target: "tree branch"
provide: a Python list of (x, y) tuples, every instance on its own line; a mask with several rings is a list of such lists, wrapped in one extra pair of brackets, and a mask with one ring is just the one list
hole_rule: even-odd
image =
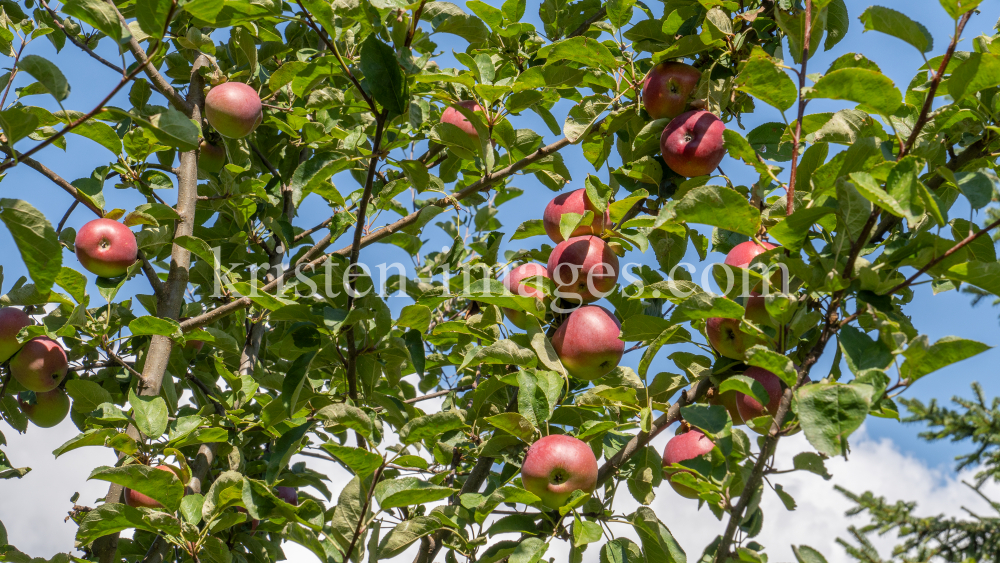
[(102, 209), (98, 208), (90, 199), (81, 195), (78, 189), (52, 170), (31, 157), (27, 156), (0, 144), (0, 151), (38, 172), (47, 178), (69, 194), (77, 201), (82, 204), (93, 212), (99, 217), (103, 217), (104, 213)]
[(798, 98), (798, 116), (793, 137), (793, 148), (791, 157), (789, 182), (786, 189), (787, 200), (786, 205), (786, 216), (791, 216), (794, 212), (794, 199), (797, 175), (797, 168), (803, 121), (806, 102), (803, 98), (803, 91), (806, 86), (807, 63), (809, 56), (809, 47), (811, 38), (812, 8), (812, 0), (805, 0), (805, 25), (803, 41), (801, 70), (798, 74), (799, 81)]
[(592, 24), (604, 18), (607, 14), (606, 7), (602, 6), (595, 14), (586, 20), (577, 28), (566, 37), (569, 38), (575, 37), (583, 34), (587, 32)]
[(56, 12), (49, 7), (45, 0), (40, 0), (41, 5), (49, 14), (56, 26), (60, 29), (67, 39), (90, 56), (105, 66), (115, 71), (121, 75), (127, 74), (123, 69), (105, 59), (92, 50), (88, 46), (81, 42), (66, 29), (61, 19)]
[(971, 234), (941, 255), (931, 260), (910, 277), (888, 291), (883, 295), (890, 295), (910, 285), (921, 275), (962, 248), (1000, 225), (1000, 219), (979, 230), (981, 231)]
[[(156, 68), (135, 37), (131, 36), (128, 45), (130, 51), (140, 64), (135, 69), (129, 76), (129, 81), (141, 68), (150, 80), (154, 88), (166, 98), (179, 110), (191, 117), (193, 109), (190, 103), (175, 90), (166, 79)], [(115, 12), (122, 25), (127, 27), (128, 23), (119, 11), (113, 0), (105, 0)], [(176, 1), (174, 1), (166, 19), (164, 36), (168, 30), (176, 5)]]

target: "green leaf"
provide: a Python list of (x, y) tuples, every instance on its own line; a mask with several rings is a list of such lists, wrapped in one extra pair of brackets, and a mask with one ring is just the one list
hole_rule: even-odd
[(416, 304), (406, 306), (402, 309), (396, 322), (398, 326), (410, 328), (417, 330), (420, 334), (427, 333), (431, 321), (432, 313), (431, 309), (424, 305)]
[(122, 25), (114, 9), (108, 4), (100, 0), (67, 0), (62, 6), (61, 11), (82, 21), (92, 26), (121, 44), (127, 43), (131, 37), (129, 30)]
[(101, 466), (93, 470), (87, 480), (96, 479), (118, 484), (148, 496), (160, 503), (167, 509), (172, 512), (177, 510), (184, 495), (184, 485), (172, 471), (165, 471), (144, 465), (128, 465), (120, 467), (111, 467)]
[(914, 21), (904, 14), (895, 10), (880, 6), (871, 6), (864, 11), (859, 18), (865, 26), (865, 31), (875, 30), (898, 38), (908, 43), (916, 48), (922, 53), (930, 52), (933, 48), (933, 38), (929, 31), (921, 24)]
[(359, 432), (365, 436), (371, 436), (373, 430), (372, 421), (363, 409), (343, 403), (336, 403), (322, 408), (313, 415), (317, 420), (332, 423), (327, 426), (339, 425)]
[(73, 400), (73, 410), (80, 413), (89, 413), (98, 408), (100, 404), (113, 402), (113, 398), (111, 394), (99, 384), (92, 381), (80, 379), (73, 379), (67, 381), (65, 385), (65, 390)]
[(1000, 56), (992, 53), (973, 53), (951, 73), (948, 82), (948, 91), (955, 102), (959, 102), (965, 97), (985, 89), (1000, 85)]
[(69, 294), (78, 303), (83, 303), (86, 296), (86, 291), (87, 279), (83, 274), (73, 269), (65, 267), (61, 267), (59, 274), (55, 277), (55, 283)]
[(192, 120), (177, 110), (168, 109), (162, 113), (152, 116), (149, 122), (152, 131), (157, 140), (167, 146), (174, 147), (183, 152), (195, 150), (198, 145), (200, 134), (200, 129)]
[(406, 113), (409, 99), (408, 88), (403, 71), (396, 59), (393, 49), (378, 39), (377, 34), (372, 33), (362, 44), (360, 55), (360, 66), (372, 96), (388, 113), (388, 119)]
[(145, 316), (132, 320), (129, 324), (129, 329), (134, 336), (151, 335), (159, 335), (178, 338), (182, 338), (182, 333), (178, 322), (172, 319), (149, 316)]
[(867, 416), (870, 405), (870, 398), (866, 396), (855, 386), (837, 383), (822, 384), (818, 383), (800, 388), (796, 393), (796, 399), (793, 403), (793, 409), (798, 416), (807, 440), (821, 453), (832, 456), (847, 453), (847, 437), (861, 425)]
[(236, 505), (242, 502), (245, 479), (243, 475), (236, 471), (228, 470), (217, 476), (206, 494), (202, 509), (202, 518), (206, 521), (213, 521), (221, 511), (228, 507)]
[(762, 49), (755, 47), (750, 57), (740, 71), (736, 83), (736, 89), (744, 92), (782, 111), (789, 109), (797, 99), (798, 90), (791, 78), (778, 64), (774, 59), (766, 54)]
[(298, 407), (299, 396), (306, 382), (311, 363), (317, 352), (314, 350), (305, 353), (296, 358), (288, 370), (281, 384), (281, 400), (287, 411), (289, 416), (293, 416)]
[(399, 439), (405, 444), (411, 444), (435, 437), (447, 432), (465, 427), (464, 419), (459, 413), (452, 411), (447, 411), (419, 417), (409, 421), (399, 430)]
[(514, 436), (529, 444), (534, 442), (538, 436), (538, 432), (527, 418), (518, 413), (503, 413), (496, 415), (484, 418), (489, 424)]
[(953, 280), (969, 283), (987, 292), (1000, 296), (1000, 262), (991, 261), (989, 262), (972, 261), (954, 265), (947, 270), (946, 277)]
[(406, 477), (381, 481), (375, 486), (374, 496), (383, 510), (388, 510), (392, 508), (416, 505), (441, 500), (455, 493), (457, 489), (438, 486), (415, 477)]
[(705, 433), (710, 436), (723, 432), (728, 424), (730, 419), (724, 406), (718, 405), (708, 405), (697, 404), (685, 406), (681, 408), (681, 414), (684, 420)]
[[(431, 516), (417, 516), (412, 519), (404, 521), (398, 524), (387, 534), (380, 541), (377, 552), (377, 558), (383, 560), (389, 560), (401, 554), (408, 547), (417, 540), (441, 528), (442, 524), (438, 518)], [(508, 0), (505, 5), (510, 4), (513, 0)], [(521, 0), (522, 10), (525, 3)]]
[(906, 359), (900, 367), (900, 376), (912, 382), (926, 375), (950, 365), (969, 358), (993, 348), (983, 343), (954, 336), (947, 336), (937, 341), (933, 345), (929, 345), (927, 335), (921, 335), (911, 341), (903, 355)]
[(763, 405), (767, 405), (770, 401), (766, 388), (759, 382), (743, 375), (732, 375), (720, 384), (719, 389), (720, 394), (730, 391), (734, 391), (749, 396), (753, 398)]
[(798, 563), (827, 563), (827, 562), (820, 552), (810, 547), (802, 545), (804, 546), (792, 546), (792, 549)]
[(377, 453), (354, 447), (342, 446), (333, 442), (327, 442), (321, 446), (322, 448), (342, 462), (355, 474), (363, 478), (373, 474), (381, 465), (383, 461), (382, 457)]
[(148, 35), (157, 39), (162, 39), (167, 26), (167, 17), (172, 6), (171, 0), (137, 0), (135, 8), (135, 13), (140, 29)]
[(579, 36), (553, 43), (549, 48), (540, 49), (539, 56), (546, 57), (546, 66), (555, 64), (562, 65), (569, 61), (592, 67), (600, 66), (607, 70), (618, 68), (618, 63), (611, 51), (600, 42), (591, 38)]
[(851, 101), (869, 106), (883, 115), (891, 115), (902, 104), (902, 95), (895, 86), (891, 79), (880, 73), (872, 70), (854, 67), (836, 70), (820, 78), (807, 93), (805, 97), (810, 99), (825, 98)]
[(518, 226), (510, 240), (517, 240), (546, 234), (543, 222), (541, 219), (532, 219), (524, 222)]
[(956, 20), (963, 14), (977, 7), (983, 0), (939, 0), (941, 5), (949, 14), (952, 18)]
[(348, 159), (329, 153), (320, 153), (299, 164), (292, 176), (291, 183), (291, 188), (300, 192), (303, 197), (309, 193), (315, 192), (321, 195), (330, 197), (326, 198), (331, 203), (342, 207), (346, 205), (343, 197), (330, 180), (333, 175), (349, 168), (352, 162)]
[(20, 59), (17, 65), (19, 69), (29, 74), (45, 87), (45, 88), (56, 100), (61, 102), (67, 98), (70, 92), (70, 87), (64, 75), (56, 65), (43, 57), (36, 55), (26, 55)]
[(584, 98), (569, 111), (563, 127), (564, 136), (572, 143), (576, 143), (586, 137), (601, 115), (610, 105), (611, 99), (601, 93)]
[(744, 196), (732, 189), (720, 186), (701, 186), (686, 193), (681, 200), (676, 203), (674, 210), (678, 219), (689, 222), (714, 226), (730, 231), (751, 236), (756, 234), (760, 226), (760, 211), (752, 206)]
[(659, 520), (651, 508), (643, 506), (637, 509), (631, 520), (642, 545), (647, 561), (661, 563), (686, 563), (686, 554), (667, 527)]
[(72, 438), (61, 445), (52, 452), (54, 457), (57, 458), (66, 453), (82, 447), (93, 446), (104, 446), (106, 441), (119, 433), (115, 428), (104, 428), (100, 429), (87, 431)]
[(167, 429), (169, 412), (166, 402), (162, 397), (156, 396), (152, 397), (138, 396), (130, 388), (129, 395), (129, 404), (134, 408), (133, 417), (137, 427), (143, 435), (151, 439), (159, 438)]
[(850, 20), (847, 7), (844, 0), (833, 0), (827, 7), (827, 20), (826, 25), (827, 35), (824, 44), (824, 50), (828, 51), (838, 43), (845, 37), (849, 27)]
[(165, 512), (136, 509), (122, 504), (107, 503), (99, 505), (84, 516), (77, 531), (75, 541), (82, 545), (89, 544), (98, 538), (132, 528), (149, 531), (158, 534), (172, 535), (176, 537), (180, 535), (180, 522), (173, 516)]
[(835, 209), (823, 206), (817, 206), (809, 208), (796, 208), (792, 215), (781, 220), (768, 230), (768, 235), (774, 238), (783, 246), (792, 251), (800, 250), (813, 225), (827, 215), (835, 213)]
[(306, 421), (293, 428), (288, 430), (278, 438), (271, 452), (265, 475), (265, 479), (269, 485), (274, 485), (283, 469), (287, 466), (292, 456), (297, 453), (304, 437), (312, 426), (311, 422)]
[(884, 370), (892, 363), (893, 355), (886, 345), (878, 339), (873, 339), (860, 330), (847, 324), (839, 332), (839, 344), (845, 360), (850, 370), (857, 376), (863, 375), (869, 369)]
[(69, 132), (89, 139), (108, 149), (116, 158), (122, 151), (122, 142), (115, 131), (110, 126), (105, 123), (96, 121), (88, 121), (79, 125)]
[(8, 140), (8, 145), (12, 146), (18, 141), (33, 133), (39, 124), (38, 117), (27, 111), (22, 107), (12, 107), (6, 110), (0, 111), (0, 125), (3, 129), (4, 133)]

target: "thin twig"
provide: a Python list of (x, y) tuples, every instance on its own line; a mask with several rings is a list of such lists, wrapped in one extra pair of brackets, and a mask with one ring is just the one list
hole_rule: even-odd
[(103, 58), (91, 49), (85, 44), (81, 42), (67, 30), (56, 12), (49, 7), (45, 0), (40, 0), (41, 5), (49, 14), (56, 26), (60, 29), (67, 39), (90, 56), (105, 66), (113, 70), (120, 75), (126, 75), (125, 71), (120, 67)]
[(807, 63), (809, 56), (809, 46), (811, 38), (811, 28), (812, 0), (806, 0), (805, 7), (805, 25), (803, 41), (801, 70), (798, 74), (799, 81), (798, 98), (798, 115), (793, 140), (789, 182), (786, 189), (787, 200), (786, 205), (786, 216), (791, 216), (794, 211), (794, 198), (796, 186), (798, 157), (806, 102), (803, 97), (803, 92), (806, 86)]
[(62, 232), (63, 229), (66, 222), (72, 213), (79, 204), (81, 202), (76, 198), (64, 214), (58, 224), (56, 231), (57, 235)]
[(971, 234), (941, 255), (935, 258), (930, 261), (909, 278), (889, 290), (885, 295), (890, 295), (910, 285), (921, 275), (962, 248), (1000, 225), (1000, 220), (997, 220), (982, 229), (978, 233)]
[(301, 0), (296, 0), (297, 5), (299, 6), (305, 16), (307, 25), (313, 29), (324, 43), (333, 53), (344, 70), (347, 76), (374, 114), (377, 110), (374, 101), (365, 91), (344, 60), (336, 44), (321, 28), (314, 20), (311, 14), (305, 7)]
[(407, 404), (412, 404), (442, 396), (455, 392), (459, 392), (469, 390), (473, 388), (472, 384), (455, 388), (443, 390), (406, 400), (402, 401)]
[(607, 14), (606, 7), (601, 7), (595, 14), (586, 20), (577, 28), (566, 37), (569, 38), (575, 37), (583, 34), (587, 32), (592, 24), (604, 18)]

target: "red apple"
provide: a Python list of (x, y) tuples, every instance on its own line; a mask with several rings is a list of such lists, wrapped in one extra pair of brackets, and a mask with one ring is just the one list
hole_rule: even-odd
[(663, 159), (670, 169), (682, 176), (693, 177), (711, 174), (720, 164), (725, 154), (723, 142), (723, 133), (726, 127), (721, 120), (712, 113), (702, 110), (694, 110), (682, 114), (674, 118), (663, 131), (660, 142)]
[[(548, 278), (547, 268), (537, 263), (526, 263), (513, 268), (503, 281), (504, 287), (510, 292), (523, 297), (534, 297), (543, 303), (547, 301), (547, 297), (541, 288), (529, 286), (521, 281), (529, 281), (536, 277)], [(528, 313), (518, 310), (502, 308), (505, 317), (522, 330), (526, 329), (525, 321)]]
[(686, 486), (674, 483), (671, 477), (681, 473), (692, 473), (688, 470), (668, 469), (670, 465), (690, 460), (709, 453), (714, 447), (714, 443), (698, 429), (691, 429), (685, 433), (675, 436), (668, 442), (663, 455), (664, 476), (669, 482), (671, 486), (677, 493), (686, 498), (697, 499), (698, 495), (697, 491)]
[(741, 319), (709, 318), (706, 324), (706, 333), (710, 344), (719, 354), (725, 357), (738, 360), (744, 360), (746, 350), (757, 343), (756, 339), (751, 335), (745, 333), (740, 330)]
[[(163, 508), (162, 504), (148, 496), (142, 493), (126, 488), (124, 491), (124, 496), (125, 504), (134, 508)], [(160, 465), (153, 468), (155, 469), (175, 473), (170, 467), (165, 465)]]
[[(458, 127), (469, 136), (478, 137), (478, 132), (473, 123), (464, 115), (459, 111), (453, 107), (449, 107), (442, 112), (441, 123), (449, 123)], [(463, 108), (475, 112), (482, 112), (483, 108), (474, 100), (466, 100), (457, 103)]]
[(701, 77), (701, 72), (692, 66), (680, 62), (664, 61), (652, 68), (646, 76), (642, 92), (642, 99), (644, 107), (652, 119), (673, 118), (681, 114), (686, 110), (689, 100), (696, 89)]
[(621, 326), (616, 316), (602, 306), (588, 305), (577, 309), (568, 316), (552, 337), (552, 345), (568, 373), (574, 377), (585, 380), (594, 380), (602, 377), (617, 367), (623, 355), (625, 343), (619, 339)]
[(619, 263), (618, 258), (607, 243), (599, 237), (591, 235), (571, 238), (558, 244), (551, 253), (547, 264), (548, 274), (556, 286), (555, 295), (573, 302), (589, 303), (601, 298), (610, 293), (617, 283), (619, 272)]
[(225, 147), (209, 143), (203, 139), (199, 145), (199, 154), (198, 165), (203, 171), (211, 173), (220, 173), (226, 162), (226, 152)]
[(750, 240), (736, 245), (727, 255), (724, 261), (724, 265), (746, 269), (756, 257), (778, 246), (765, 241), (758, 242), (754, 240)]
[(546, 207), (543, 216), (543, 223), (546, 233), (554, 242), (558, 243), (564, 240), (560, 232), (560, 219), (564, 213), (573, 213), (583, 216), (587, 210), (593, 212), (594, 217), (590, 225), (580, 225), (572, 232), (571, 237), (590, 235), (600, 235), (607, 227), (611, 226), (610, 213), (609, 207), (605, 209), (605, 213), (599, 216), (596, 208), (587, 196), (584, 188), (556, 196)]
[(280, 486), (275, 488), (275, 494), (278, 498), (291, 505), (296, 506), (298, 505), (297, 489), (294, 487)]
[(205, 114), (208, 121), (222, 136), (235, 139), (242, 138), (252, 133), (263, 120), (263, 107), (257, 91), (248, 85), (240, 82), (227, 82), (211, 88), (205, 100)]
[(9, 367), (11, 374), (25, 389), (39, 393), (50, 391), (58, 387), (67, 373), (68, 364), (67, 355), (59, 343), (46, 337), (37, 337), (27, 342), (10, 360)]
[(65, 419), (70, 410), (70, 401), (68, 395), (58, 387), (50, 391), (37, 393), (30, 391), (19, 393), (17, 398), (22, 412), (35, 425), (42, 428), (50, 428), (55, 426)]
[(17, 340), (16, 336), (21, 329), (31, 324), (30, 317), (20, 309), (12, 307), (0, 308), (0, 363), (5, 362), (13, 356), (21, 347)]
[(750, 367), (743, 375), (761, 383), (766, 390), (769, 398), (768, 404), (764, 406), (751, 396), (739, 393), (736, 402), (739, 413), (743, 419), (748, 421), (767, 414), (773, 415), (777, 411), (783, 392), (781, 380), (773, 373), (758, 367)]
[(549, 435), (538, 440), (528, 448), (526, 456), (521, 468), (521, 478), (523, 487), (540, 498), (547, 507), (558, 508), (566, 503), (574, 491), (579, 490), (590, 493), (595, 490), (597, 483), (598, 468), (596, 459), (592, 450), (585, 442), (574, 437), (565, 435)]
[(81, 264), (90, 272), (102, 277), (112, 278), (124, 275), (130, 266), (136, 262), (138, 255), (138, 248), (135, 236), (129, 228), (121, 223), (110, 219), (100, 218), (87, 223), (78, 231), (75, 242), (76, 254)]

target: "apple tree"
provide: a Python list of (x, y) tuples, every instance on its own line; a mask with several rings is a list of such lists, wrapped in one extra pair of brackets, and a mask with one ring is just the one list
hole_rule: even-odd
[[(997, 164), (1000, 39), (985, 35), (959, 42), (980, 1), (944, 0), (934, 17), (955, 22), (950, 43), (936, 46), (924, 26), (904, 13), (878, 5), (850, 14), (844, 0), (675, 0), (653, 5), (631, 0), (465, 2), (381, 0), (23, 0), (0, 0), (0, 51), (10, 59), (0, 102), (1, 171), (26, 166), (65, 191), (65, 215), (46, 217), (32, 197), (0, 199), (0, 217), (18, 248), (4, 258), (29, 274), (2, 288), (0, 412), (14, 432), (42, 432), (68, 415), (80, 432), (52, 455), (87, 447), (114, 450), (117, 465), (93, 468), (90, 479), (108, 482), (107, 496), (74, 509), (77, 551), (58, 561), (260, 563), (283, 560), (282, 542), (297, 542), (325, 561), (541, 561), (562, 547), (573, 561), (764, 561), (762, 495), (792, 500), (777, 484), (789, 469), (825, 474), (824, 459), (848, 453), (850, 435), (869, 417), (900, 418), (895, 398), (920, 379), (989, 347), (957, 336), (932, 342), (907, 316), (915, 282), (1000, 296), (1000, 263), (989, 235), (1000, 223), (975, 224), (962, 211), (983, 209), (992, 199)], [(925, 58), (907, 85), (895, 85), (879, 68), (877, 57), (847, 51), (840, 42), (851, 24), (886, 35)], [(718, 536), (701, 552), (686, 553), (650, 505), (657, 495), (673, 495), (679, 508), (708, 510), (718, 518)], [(64, 179), (44, 161), (73, 148), (80, 136), (107, 150), (84, 179)], [(780, 468), (773, 457), (782, 438), (801, 431), (814, 449)], [(389, 250), (413, 258), (410, 266), (376, 280), (371, 269)], [(301, 463), (310, 456), (337, 461), (352, 477), (339, 483)], [(69, 84), (68, 53), (105, 79)], [(93, 107), (66, 108), (71, 86), (105, 96)], [(30, 561), (0, 523), (0, 557)], [(17, 479), (30, 470), (0, 451), (0, 478)], [(329, 205), (329, 217), (316, 225), (301, 221), (302, 205)], [(511, 208), (536, 209), (535, 218), (514, 226), (500, 221)], [(776, 118), (742, 134), (741, 118), (756, 111)], [(682, 432), (660, 452), (649, 441), (677, 423)], [(580, 151), (593, 170), (569, 170), (563, 153)], [(830, 68), (816, 68), (812, 54), (843, 48)], [(637, 370), (618, 365), (626, 346), (642, 355)], [(844, 110), (807, 112), (813, 100), (836, 100)], [(583, 285), (556, 275), (563, 266), (589, 274)], [(815, 549), (797, 545), (799, 561), (823, 561)], [(753, 180), (740, 186), (718, 166), (725, 155), (728, 169)], [(624, 513), (615, 500), (630, 496), (639, 507)], [(79, 230), (65, 224), (81, 213), (89, 219)], [(700, 279), (680, 262), (694, 256)]]

